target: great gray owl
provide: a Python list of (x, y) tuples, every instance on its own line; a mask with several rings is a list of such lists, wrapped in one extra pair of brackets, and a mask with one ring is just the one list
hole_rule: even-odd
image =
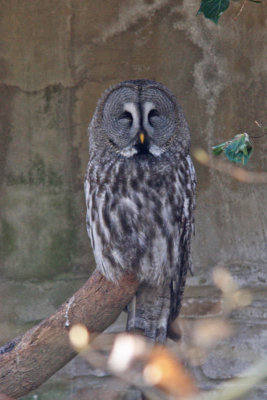
[(128, 80), (106, 90), (100, 99), (89, 127), (89, 161), (85, 179), (85, 190), (87, 213), (87, 228), (94, 254), (97, 268), (107, 279), (116, 282), (127, 271), (135, 271), (141, 283), (135, 297), (127, 308), (128, 312), (127, 331), (140, 330), (148, 337), (162, 343), (171, 333), (171, 323), (179, 313), (187, 272), (191, 267), (190, 245), (193, 228), (193, 213), (195, 205), (195, 171), (189, 154), (190, 144), (190, 132), (182, 110), (173, 94), (163, 85), (157, 82), (148, 80)]

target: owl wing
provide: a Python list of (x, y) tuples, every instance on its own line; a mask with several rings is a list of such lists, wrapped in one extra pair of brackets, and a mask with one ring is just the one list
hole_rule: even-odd
[(188, 269), (192, 273), (193, 269), (191, 253), (191, 237), (195, 230), (194, 225), (195, 194), (196, 184), (196, 179), (195, 170), (190, 156), (186, 156), (186, 162), (187, 166), (186, 171), (186, 186), (183, 204), (180, 230), (179, 245), (179, 257), (177, 265), (177, 278), (172, 280), (171, 285), (171, 295), (170, 314), (168, 326), (168, 336), (175, 339), (175, 335), (171, 328), (171, 324), (177, 317), (181, 308), (181, 304), (185, 286), (187, 273)]
[(172, 328), (172, 323), (178, 315), (181, 307), (181, 302), (184, 290), (186, 279), (188, 269), (192, 271), (191, 249), (191, 237), (194, 230), (194, 224), (193, 213), (195, 206), (195, 193), (196, 181), (194, 168), (190, 158), (188, 155), (183, 166), (183, 175), (181, 179), (184, 183), (183, 188), (179, 182), (177, 193), (183, 193), (182, 209), (178, 209), (180, 224), (179, 222), (178, 249), (178, 259), (175, 266), (177, 273), (175, 278), (160, 285), (152, 285), (147, 282), (143, 282), (140, 286), (133, 300), (128, 306), (128, 313), (127, 330), (132, 331), (139, 330), (144, 332), (145, 336), (155, 341), (162, 343), (166, 340), (166, 336), (175, 339), (179, 338)]

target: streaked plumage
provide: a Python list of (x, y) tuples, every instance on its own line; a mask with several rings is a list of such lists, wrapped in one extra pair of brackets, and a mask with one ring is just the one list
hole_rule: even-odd
[(182, 111), (175, 98), (165, 86), (153, 81), (139, 80), (123, 82), (107, 90), (99, 101), (89, 128), (90, 140), (89, 161), (85, 181), (85, 191), (87, 211), (87, 229), (91, 242), (98, 270), (110, 280), (116, 282), (125, 271), (135, 271), (142, 283), (134, 299), (128, 307), (128, 317), (127, 330), (142, 330), (148, 338), (162, 342), (165, 340), (169, 326), (179, 313), (187, 270), (191, 268), (190, 242), (193, 229), (193, 212), (195, 204), (195, 174), (193, 165), (189, 155), (190, 141), (190, 133)]

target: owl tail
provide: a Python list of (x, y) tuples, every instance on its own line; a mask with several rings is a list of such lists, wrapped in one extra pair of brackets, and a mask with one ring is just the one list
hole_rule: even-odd
[(161, 343), (165, 342), (167, 336), (168, 322), (170, 314), (171, 291), (169, 283), (159, 286), (150, 286), (144, 282), (139, 288), (136, 294), (127, 307), (128, 316), (127, 325), (127, 331), (132, 332), (139, 332), (154, 341)]

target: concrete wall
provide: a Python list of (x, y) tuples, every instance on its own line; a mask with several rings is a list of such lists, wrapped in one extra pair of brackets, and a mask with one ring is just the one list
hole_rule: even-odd
[[(1, 25), (0, 98), (1, 127), (0, 144), (0, 339), (3, 343), (50, 314), (85, 281), (95, 266), (85, 228), (85, 210), (83, 194), (83, 179), (88, 156), (86, 129), (92, 116), (97, 99), (105, 88), (124, 79), (145, 77), (159, 80), (171, 88), (182, 104), (191, 128), (193, 149), (198, 146), (207, 149), (243, 131), (256, 135), (260, 133), (252, 121), (256, 119), (266, 125), (267, 57), (266, 21), (267, 11), (265, 4), (247, 3), (243, 12), (236, 22), (232, 21), (241, 4), (235, 1), (221, 19), (218, 26), (200, 16), (196, 17), (198, 2), (191, 0), (135, 0), (118, 1), (60, 0), (54, 1), (2, 0), (0, 4)], [(218, 264), (226, 264), (241, 286), (249, 287), (255, 299), (249, 308), (233, 314), (232, 319), (237, 331), (235, 338), (222, 343), (213, 352), (203, 367), (194, 370), (201, 387), (210, 387), (239, 372), (262, 354), (266, 335), (266, 301), (263, 294), (266, 289), (267, 229), (266, 186), (257, 184), (247, 185), (196, 163), (198, 182), (196, 221), (196, 235), (193, 246), (196, 277), (189, 279), (183, 313), (185, 318), (200, 317), (219, 296), (211, 281), (211, 269)], [(77, 359), (54, 377), (39, 391), (38, 398), (71, 398), (71, 394), (88, 383), (86, 367)], [(266, 139), (255, 140), (254, 153), (248, 165), (249, 170), (266, 170)], [(249, 399), (261, 399), (264, 388), (261, 386)], [(104, 382), (99, 378), (91, 378), (96, 388)]]

